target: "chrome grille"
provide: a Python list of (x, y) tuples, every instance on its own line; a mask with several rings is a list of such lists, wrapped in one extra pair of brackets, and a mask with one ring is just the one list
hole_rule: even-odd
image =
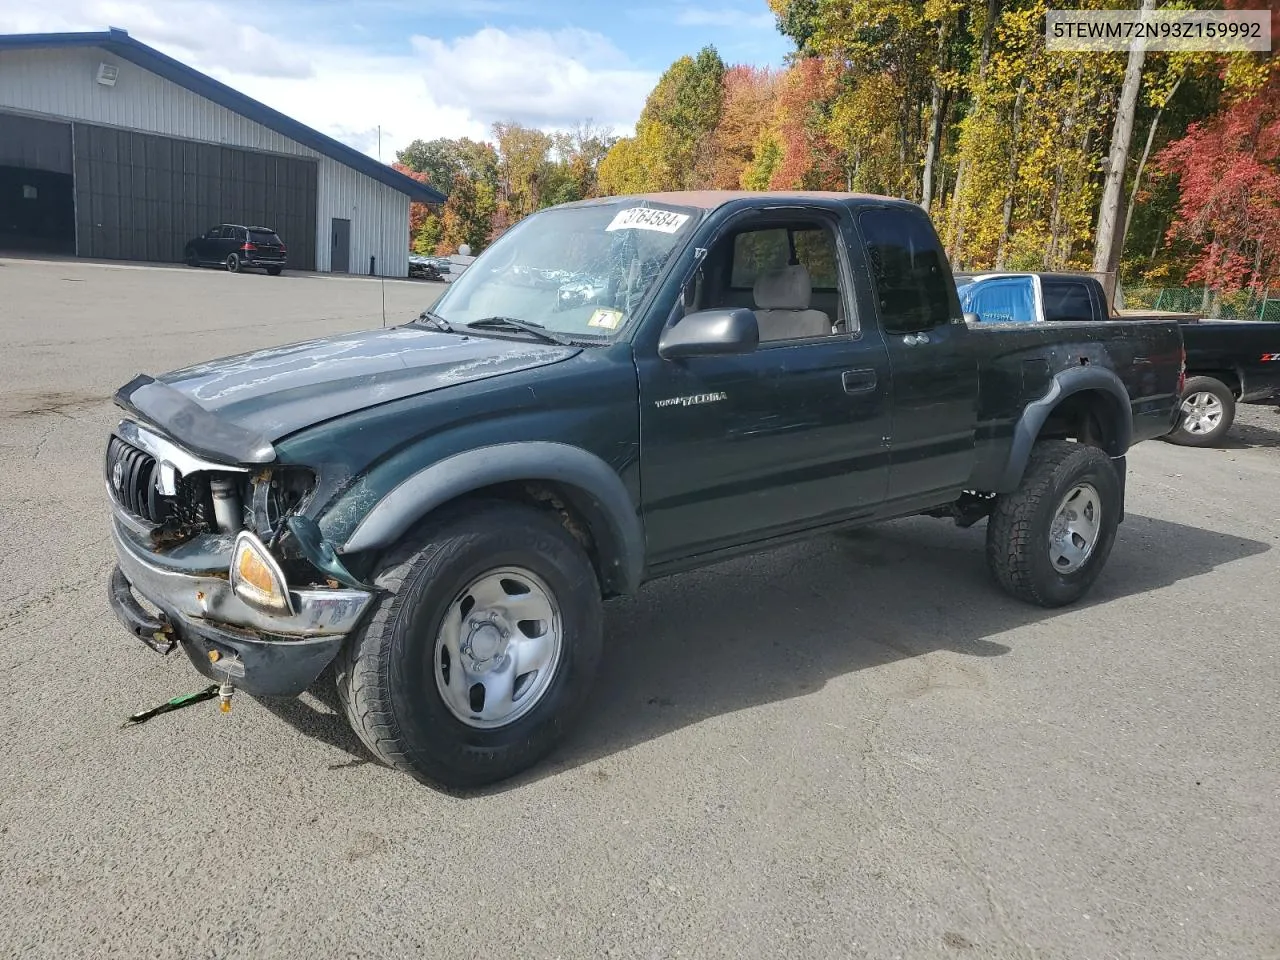
[(171, 507), (168, 498), (162, 497), (156, 485), (157, 462), (151, 455), (113, 436), (108, 444), (106, 472), (108, 486), (117, 502), (131, 514), (152, 523), (159, 524), (167, 520)]
[(212, 506), (207, 478), (198, 474), (190, 477), (177, 477), (175, 496), (162, 495), (158, 487), (158, 463), (151, 454), (112, 435), (108, 445), (106, 464), (106, 483), (116, 502), (131, 515), (151, 525), (165, 525), (190, 532), (211, 529)]

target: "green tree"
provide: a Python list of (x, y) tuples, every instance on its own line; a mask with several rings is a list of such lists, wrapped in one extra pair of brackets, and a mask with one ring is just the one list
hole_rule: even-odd
[(438, 138), (430, 140), (416, 139), (397, 153), (397, 161), (410, 170), (427, 175), (427, 182), (441, 189), (450, 184), (458, 173), (462, 173), (471, 179), (495, 181), (497, 175), (498, 155), (492, 144), (467, 138), (452, 139)]
[(461, 244), (469, 244), (473, 255), (477, 254), (488, 244), (496, 205), (492, 186), (483, 180), (474, 180), (460, 172), (455, 175), (449, 195), (440, 219), (440, 231), (439, 252), (447, 254), (455, 253)]
[(754, 146), (752, 160), (743, 171), (740, 178), (740, 184), (745, 189), (759, 191), (767, 190), (782, 159), (782, 149), (773, 130), (767, 127), (760, 134)]
[(452, 183), (455, 175), (463, 171), (464, 167), (458, 141), (445, 138), (428, 140), (416, 139), (403, 149), (397, 152), (397, 162), (412, 171), (426, 175), (428, 183), (440, 189)]
[(638, 127), (636, 136), (619, 140), (600, 164), (598, 178), (601, 192), (606, 195), (638, 193), (672, 188), (672, 179), (664, 137), (664, 130), (659, 124), (641, 123)]
[(421, 220), (412, 236), (411, 248), (414, 252), (425, 255), (430, 255), (436, 252), (440, 244), (442, 236), (441, 218), (433, 214), (429, 214)]
[(503, 195), (516, 219), (526, 216), (542, 207), (542, 194), (555, 178), (551, 169), (550, 154), (553, 144), (553, 138), (544, 132), (513, 122), (493, 124), (493, 132), (499, 157), (498, 179)]
[[(695, 57), (681, 57), (664, 73), (647, 99), (637, 124), (635, 137), (619, 140), (601, 166), (601, 186), (611, 192), (629, 192), (695, 188), (713, 176), (706, 162), (723, 107), (725, 64), (713, 46), (703, 47)], [(612, 156), (614, 151), (620, 152), (616, 160)]]

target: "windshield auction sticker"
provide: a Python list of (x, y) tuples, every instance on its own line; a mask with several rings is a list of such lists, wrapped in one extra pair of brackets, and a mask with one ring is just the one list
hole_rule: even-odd
[(625, 209), (619, 212), (606, 228), (606, 231), (615, 231), (625, 229), (637, 229), (648, 230), (671, 234), (677, 232), (689, 218), (689, 215), (654, 208), (640, 207)]
[(588, 326), (612, 330), (617, 328), (621, 322), (623, 314), (620, 310), (606, 308), (598, 308), (588, 320)]

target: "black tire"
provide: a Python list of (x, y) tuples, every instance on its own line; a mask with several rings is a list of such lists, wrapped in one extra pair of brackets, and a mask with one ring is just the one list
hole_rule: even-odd
[(191, 267), (199, 267), (199, 261), (193, 249), (189, 248), (184, 251), (184, 262)]
[[(988, 523), (986, 547), (987, 565), (999, 586), (1014, 597), (1039, 606), (1056, 607), (1074, 602), (1086, 593), (1101, 572), (1113, 547), (1122, 504), (1120, 480), (1109, 458), (1098, 448), (1066, 441), (1044, 441), (1035, 445), (1018, 490), (998, 497)], [(1082, 565), (1065, 573), (1050, 558), (1054, 521), (1066, 498), (1084, 484), (1097, 493), (1098, 532)]]
[(1165, 437), (1168, 441), (1180, 445), (1200, 448), (1217, 446), (1232, 427), (1236, 413), (1236, 401), (1233, 393), (1227, 385), (1215, 378), (1204, 376), (1197, 376), (1187, 379), (1180, 402), (1184, 404), (1197, 404), (1199, 397), (1214, 398), (1221, 406), (1222, 412), (1217, 424), (1208, 429), (1196, 426), (1196, 421), (1202, 419), (1198, 414), (1188, 411), (1181, 411), (1176, 427)]
[(267, 267), (266, 272), (271, 276), (277, 276), (281, 275), (282, 271), (282, 267)]
[[(337, 662), (337, 689), (353, 729), (377, 758), (427, 784), (469, 790), (505, 779), (534, 765), (555, 747), (582, 707), (595, 676), (602, 651), (602, 593), (593, 567), (583, 548), (552, 515), (526, 506), (484, 501), (422, 524), (389, 553), (376, 582), (384, 591), (362, 627), (350, 638)], [(441, 621), (461, 592), (477, 577), (500, 567), (520, 567), (537, 575), (549, 588), (559, 609), (562, 632), (561, 655), (546, 688), (529, 711), (501, 727), (482, 729), (463, 723), (446, 703), (436, 683), (437, 635)]]
[(227, 256), (225, 263), (227, 271), (231, 273), (239, 273), (241, 269), (241, 262), (239, 257), (236, 253), (232, 253)]

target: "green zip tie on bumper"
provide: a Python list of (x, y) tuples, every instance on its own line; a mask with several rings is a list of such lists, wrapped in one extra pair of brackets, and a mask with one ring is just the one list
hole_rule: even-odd
[(158, 706), (133, 714), (124, 721), (122, 728), (143, 723), (155, 716), (197, 703), (211, 700), (218, 696), (220, 684), (213, 684), (199, 692), (177, 696)]

